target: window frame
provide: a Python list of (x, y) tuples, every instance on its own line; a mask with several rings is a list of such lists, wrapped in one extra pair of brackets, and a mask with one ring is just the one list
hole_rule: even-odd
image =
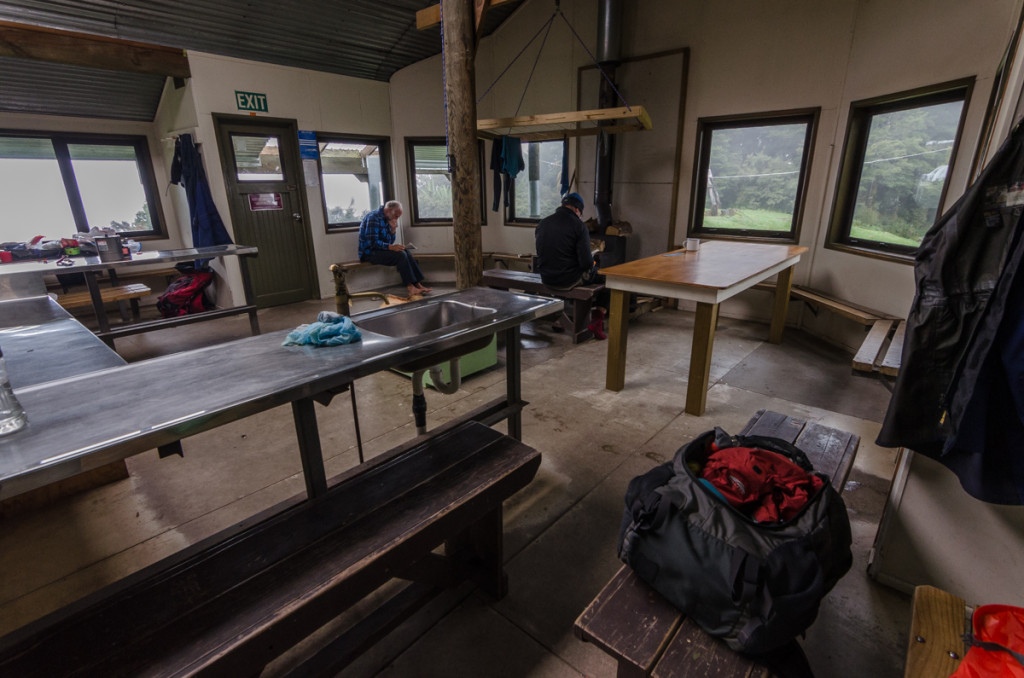
[[(713, 239), (795, 243), (799, 240), (806, 204), (808, 183), (811, 172), (821, 108), (807, 108), (698, 118), (693, 178), (691, 189), (690, 217), (687, 229), (687, 236)], [(786, 232), (743, 229), (708, 228), (703, 225), (707, 191), (707, 177), (710, 164), (710, 153), (714, 131), (721, 130), (771, 126), (799, 123), (806, 124), (803, 152), (801, 159), (790, 229)]]
[(325, 232), (330, 233), (338, 233), (358, 231), (362, 220), (332, 225), (329, 221), (327, 203), (324, 188), (322, 162), (319, 150), (319, 144), (323, 142), (374, 144), (378, 147), (381, 161), (381, 174), (383, 186), (383, 192), (381, 205), (371, 206), (371, 210), (377, 209), (388, 201), (396, 199), (391, 162), (390, 138), (355, 134), (316, 132), (318, 181), (320, 185), (321, 206), (323, 210)]
[[(515, 217), (515, 207), (516, 179), (512, 178), (509, 184), (509, 203), (507, 207), (503, 206), (505, 226), (513, 226), (535, 228), (546, 215), (536, 218), (523, 217), (519, 218)], [(554, 139), (524, 139), (523, 143), (557, 143), (561, 144), (565, 143), (565, 137), (559, 137)], [(528, 171), (525, 166), (519, 176)]]
[[(446, 137), (405, 137), (406, 163), (408, 187), (410, 196), (408, 210), (410, 222), (413, 227), (428, 226), (454, 226), (453, 218), (420, 218), (416, 186), (416, 177), (414, 151), (415, 145), (427, 145), (447, 147)], [(480, 182), (481, 226), (487, 225), (486, 196), (486, 190), (484, 184), (485, 169), (484, 158), (484, 143), (483, 139), (478, 139), (478, 162), (480, 170)]]
[(134, 150), (141, 183), (150, 214), (152, 228), (147, 231), (129, 231), (121, 233), (136, 240), (167, 239), (166, 221), (163, 215), (148, 138), (144, 135), (48, 131), (44, 130), (0, 129), (0, 137), (47, 139), (51, 142), (62, 178), (76, 232), (87, 233), (90, 228), (67, 145), (108, 145), (131, 146)]
[(850, 232), (872, 119), (876, 115), (907, 110), (956, 101), (963, 101), (953, 145), (950, 151), (947, 175), (939, 197), (936, 212), (936, 220), (943, 214), (950, 183), (955, 170), (975, 80), (974, 76), (962, 79), (851, 102), (848, 115), (845, 135), (824, 248), (908, 264), (913, 264), (918, 247), (861, 240), (850, 236)]

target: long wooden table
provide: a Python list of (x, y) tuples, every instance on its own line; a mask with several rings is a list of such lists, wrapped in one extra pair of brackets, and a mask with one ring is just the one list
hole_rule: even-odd
[(697, 252), (679, 250), (602, 269), (607, 286), (611, 291), (606, 386), (607, 390), (620, 391), (624, 387), (627, 339), (628, 295), (633, 293), (695, 301), (697, 305), (685, 408), (686, 413), (700, 416), (705, 410), (715, 329), (721, 302), (778, 273), (769, 340), (780, 344), (785, 324), (794, 267), (807, 247), (728, 241), (704, 241)]

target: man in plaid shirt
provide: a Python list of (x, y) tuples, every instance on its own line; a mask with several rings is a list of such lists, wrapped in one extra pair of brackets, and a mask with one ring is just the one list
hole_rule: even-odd
[(402, 204), (397, 201), (388, 201), (384, 206), (366, 215), (360, 224), (359, 237), (359, 261), (396, 267), (410, 295), (424, 294), (433, 290), (421, 284), (424, 277), (411, 252), (406, 250), (404, 245), (395, 243), (398, 218), (403, 214)]

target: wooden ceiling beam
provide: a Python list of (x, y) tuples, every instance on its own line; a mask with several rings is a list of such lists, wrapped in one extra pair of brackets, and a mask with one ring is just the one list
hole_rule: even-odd
[[(417, 29), (421, 30), (439, 25), (441, 21), (441, 9), (440, 4), (436, 4), (417, 11), (416, 18)], [(478, 33), (485, 9), (480, 6), (484, 3), (480, 0), (474, 0), (477, 23), (476, 23)], [(486, 4), (489, 6), (495, 6), (509, 2), (512, 0), (491, 0)]]
[(191, 74), (184, 50), (105, 37), (9, 22), (0, 21), (0, 56), (34, 59), (83, 66), (167, 76), (174, 78), (189, 78)]

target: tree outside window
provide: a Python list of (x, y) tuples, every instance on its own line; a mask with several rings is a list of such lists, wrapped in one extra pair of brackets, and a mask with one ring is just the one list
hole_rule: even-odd
[(913, 253), (940, 213), (948, 183), (949, 169), (955, 153), (971, 82), (959, 82), (926, 90), (899, 94), (888, 97), (853, 103), (830, 231), (830, 245), (908, 256)]
[[(451, 177), (449, 169), (447, 146), (443, 137), (434, 138), (406, 138), (406, 145), (411, 199), (412, 225), (450, 225), (453, 221), (453, 203)], [(486, 216), (484, 211), (485, 193), (481, 180), (481, 223), (486, 223)], [(479, 146), (479, 165), (483, 168), (483, 147), (482, 142)]]
[(808, 110), (700, 119), (698, 126), (698, 148), (692, 206), (691, 233), (796, 240), (818, 115), (816, 110)]
[(525, 164), (524, 168), (512, 181), (509, 206), (507, 210), (507, 221), (534, 223), (554, 212), (561, 202), (561, 178), (563, 159), (564, 140), (552, 140), (550, 141), (522, 142), (522, 153)]

